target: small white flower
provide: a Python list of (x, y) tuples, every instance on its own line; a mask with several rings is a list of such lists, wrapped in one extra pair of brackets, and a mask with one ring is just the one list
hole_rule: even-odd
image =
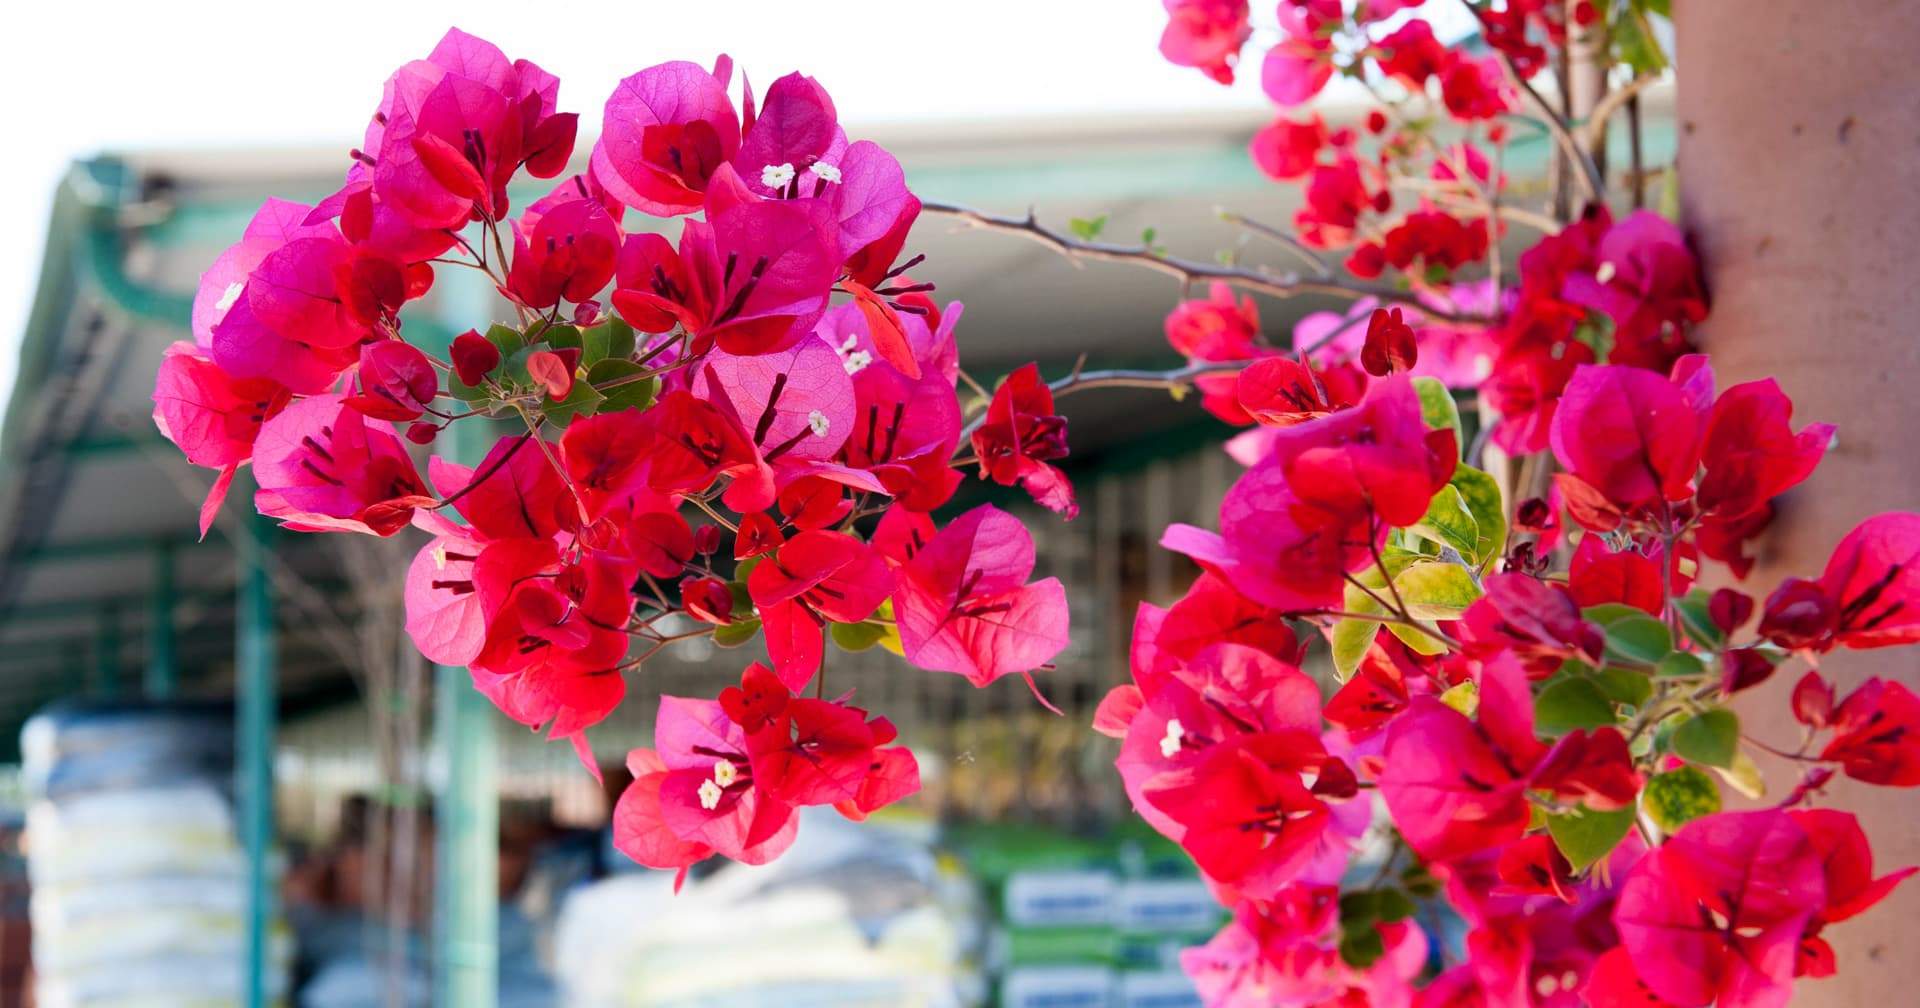
[(857, 333), (849, 333), (843, 342), (838, 346), (837, 351), (844, 356), (858, 349), (859, 337)]
[(713, 767), (713, 782), (723, 789), (731, 785), (738, 779), (738, 772), (736, 766), (728, 760), (721, 759), (716, 761)]
[(238, 281), (228, 285), (215, 307), (217, 311), (224, 312), (234, 304), (244, 290), (244, 285)]
[(431, 554), (437, 571), (445, 569), (448, 561), (448, 556), (447, 551), (444, 546), (436, 546), (432, 549)]
[(1178, 719), (1169, 719), (1166, 728), (1166, 736), (1161, 740), (1160, 747), (1164, 758), (1172, 758), (1180, 751), (1185, 730)]
[(811, 173), (828, 183), (839, 183), (842, 179), (842, 172), (835, 166), (825, 162), (817, 162), (807, 168)]
[(763, 186), (777, 190), (787, 186), (794, 178), (796, 173), (794, 167), (791, 163), (783, 163), (778, 165), (766, 165), (763, 169), (761, 179)]
[(1595, 279), (1602, 284), (1608, 283), (1616, 276), (1617, 268), (1613, 262), (1605, 261), (1600, 264), (1595, 273)]
[(814, 435), (820, 437), (827, 437), (831, 427), (829, 419), (825, 414), (818, 410), (809, 412), (808, 419), (808, 424)]
[(858, 373), (872, 362), (872, 356), (869, 352), (862, 350), (855, 350), (844, 355), (843, 362), (844, 369), (849, 375)]
[(707, 810), (713, 810), (717, 808), (723, 794), (722, 788), (712, 780), (702, 781), (697, 793), (702, 807)]
[(1539, 996), (1544, 998), (1553, 996), (1560, 988), (1559, 979), (1551, 975), (1542, 975), (1536, 980), (1535, 989)]

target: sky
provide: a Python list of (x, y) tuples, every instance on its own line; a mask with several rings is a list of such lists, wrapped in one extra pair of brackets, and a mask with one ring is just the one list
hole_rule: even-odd
[(357, 143), (387, 76), (404, 61), (425, 56), (450, 23), (497, 43), (513, 58), (528, 58), (562, 78), (561, 109), (581, 112), (583, 134), (597, 131), (601, 105), (618, 80), (660, 60), (690, 59), (711, 65), (714, 54), (727, 51), (760, 87), (795, 68), (821, 80), (848, 124), (916, 122), (1262, 106), (1255, 67), (1231, 90), (1160, 59), (1156, 48), (1166, 14), (1156, 0), (783, 0), (618, 0), (523, 3), (471, 0), (454, 5), (399, 0), (311, 2), (63, 2), (15, 3), (0, 27), (0, 52), (13, 139), (0, 166), (1, 194), (14, 202), (0, 235), (0, 397), (11, 390), (18, 346), (38, 276), (53, 192), (70, 161), (104, 151), (336, 144), (344, 151)]

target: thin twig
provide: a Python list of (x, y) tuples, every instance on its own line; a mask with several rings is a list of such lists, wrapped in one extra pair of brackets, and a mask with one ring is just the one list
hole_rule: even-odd
[(1648, 88), (1664, 79), (1660, 74), (1650, 74), (1638, 77), (1617, 89), (1609, 91), (1601, 98), (1580, 128), (1583, 149), (1594, 149), (1604, 138), (1604, 133), (1609, 119)]
[[(1254, 361), (1248, 360), (1232, 361), (1200, 361), (1175, 369), (1161, 371), (1118, 369), (1076, 372), (1048, 384), (1049, 390), (1056, 396), (1093, 388), (1136, 388), (1169, 390), (1188, 386), (1196, 377), (1208, 374), (1242, 370)], [(985, 413), (966, 425), (961, 434), (960, 445), (970, 444), (971, 435), (985, 422)]]
[[(1295, 273), (1277, 274), (1255, 269), (1219, 265), (1163, 255), (1144, 245), (1123, 245), (1079, 240), (1040, 223), (1030, 211), (1025, 217), (1004, 216), (955, 205), (931, 202), (923, 204), (923, 210), (953, 217), (971, 226), (1016, 234), (1049, 247), (1071, 259), (1087, 259), (1132, 264), (1166, 274), (1190, 284), (1200, 281), (1221, 281), (1238, 288), (1279, 297), (1317, 294), (1351, 298), (1368, 297), (1403, 304), (1421, 304), (1416, 293), (1384, 285), (1370, 284), (1337, 276), (1310, 277)], [(1451, 322), (1484, 323), (1489, 319), (1476, 315), (1432, 312), (1428, 312)]]
[(1499, 53), (1498, 57), (1509, 78), (1530, 97), (1545, 116), (1550, 131), (1561, 146), (1566, 155), (1579, 169), (1578, 174), (1588, 203), (1598, 201), (1604, 191), (1604, 183), (1596, 163), (1574, 135), (1566, 120), (1518, 71), (1508, 56)]
[(1220, 215), (1221, 219), (1254, 234), (1264, 237), (1284, 247), (1310, 265), (1320, 277), (1331, 277), (1334, 272), (1331, 266), (1320, 256), (1309, 248), (1297, 237), (1291, 233), (1256, 220), (1236, 212), (1221, 210)]

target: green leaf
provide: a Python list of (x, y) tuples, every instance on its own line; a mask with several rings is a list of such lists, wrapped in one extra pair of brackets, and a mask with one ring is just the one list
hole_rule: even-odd
[(503, 358), (509, 357), (526, 346), (524, 335), (517, 329), (501, 324), (491, 325), (484, 335), (500, 352)]
[(1726, 783), (1744, 796), (1752, 800), (1757, 800), (1765, 796), (1765, 783), (1759, 767), (1745, 751), (1737, 751), (1730, 767), (1724, 768), (1715, 767), (1715, 771)]
[(1417, 905), (1407, 894), (1398, 889), (1388, 889), (1377, 890), (1375, 894), (1376, 914), (1381, 923), (1392, 923), (1412, 917), (1417, 911)]
[(1615, 331), (1615, 324), (1610, 317), (1600, 312), (1590, 310), (1576, 327), (1572, 337), (1577, 341), (1590, 347), (1596, 360), (1607, 360), (1616, 342)]
[(1655, 203), (1655, 210), (1663, 217), (1677, 225), (1680, 221), (1680, 182), (1676, 164), (1669, 163), (1660, 173), (1660, 181)]
[(1386, 954), (1384, 940), (1378, 929), (1369, 928), (1359, 932), (1343, 932), (1338, 945), (1338, 952), (1343, 962), (1358, 970), (1366, 970)]
[(1582, 611), (1583, 617), (1605, 628), (1619, 621), (1630, 618), (1642, 618), (1648, 616), (1643, 609), (1622, 603), (1603, 603), (1585, 607)]
[(1720, 793), (1709, 774), (1696, 767), (1687, 766), (1656, 775), (1649, 779), (1641, 797), (1641, 804), (1651, 820), (1663, 831), (1670, 834), (1691, 821), (1718, 812), (1721, 807)]
[(1478, 685), (1472, 680), (1465, 680), (1449, 688), (1440, 695), (1439, 700), (1447, 706), (1470, 718), (1476, 716), (1479, 700)]
[(1337, 677), (1343, 683), (1349, 679), (1358, 668), (1378, 634), (1381, 624), (1375, 621), (1355, 618), (1344, 618), (1336, 621), (1329, 634), (1329, 642)]
[(1409, 531), (1430, 541), (1452, 548), (1476, 567), (1486, 558), (1480, 555), (1481, 546), (1478, 523), (1458, 489), (1449, 484), (1441, 488), (1430, 503), (1426, 515), (1417, 523), (1409, 527)]
[(1612, 701), (1593, 680), (1582, 677), (1560, 678), (1546, 686), (1538, 696), (1535, 703), (1536, 732), (1544, 736), (1556, 737), (1577, 729), (1589, 729), (1616, 723), (1616, 716)]
[(858, 652), (866, 650), (881, 642), (891, 630), (890, 625), (869, 621), (856, 623), (845, 623), (835, 622), (830, 624), (830, 633), (834, 642), (843, 650), (850, 652)]
[(1406, 604), (1409, 615), (1417, 619), (1432, 620), (1456, 620), (1462, 612), (1483, 594), (1466, 567), (1446, 561), (1430, 561), (1411, 565), (1394, 579), (1394, 583), (1401, 600)]
[(614, 359), (625, 360), (633, 354), (636, 344), (634, 331), (631, 326), (616, 316), (609, 314), (602, 322), (581, 331), (583, 362), (590, 367), (601, 360)]
[(1421, 402), (1423, 417), (1430, 430), (1452, 430), (1455, 436), (1456, 452), (1465, 446), (1458, 407), (1449, 389), (1435, 377), (1415, 377), (1412, 382)]
[(713, 639), (717, 645), (724, 648), (738, 647), (751, 641), (758, 633), (761, 627), (761, 621), (757, 619), (749, 619), (718, 626), (714, 629)]
[(1726, 636), (1713, 621), (1710, 614), (1710, 603), (1711, 593), (1703, 589), (1697, 589), (1674, 601), (1682, 630), (1693, 640), (1705, 648), (1716, 649), (1724, 643)]
[(529, 330), (529, 342), (543, 342), (554, 349), (583, 348), (581, 331), (577, 327), (567, 324), (557, 324), (550, 326), (538, 323)]
[(1584, 869), (1612, 851), (1632, 828), (1636, 811), (1631, 807), (1608, 812), (1598, 812), (1579, 806), (1570, 812), (1552, 815), (1547, 822), (1548, 831), (1556, 845), (1575, 871)]
[(1338, 915), (1342, 932), (1357, 933), (1369, 930), (1380, 920), (1378, 893), (1371, 890), (1359, 889), (1341, 893), (1338, 900)]
[(1656, 73), (1668, 66), (1668, 60), (1658, 41), (1647, 15), (1650, 5), (1643, 2), (1630, 2), (1617, 11), (1608, 28), (1608, 36), (1619, 59), (1633, 69), (1636, 76)]
[[(658, 385), (657, 377), (650, 376), (624, 382), (604, 389), (605, 402), (600, 408), (600, 412), (614, 412), (628, 408), (645, 409), (652, 405)], [(623, 358), (600, 360), (587, 370), (587, 383), (599, 386), (640, 374), (646, 369)]]
[(1497, 483), (1485, 472), (1461, 464), (1457, 468), (1448, 485), (1458, 492), (1477, 525), (1478, 545), (1470, 556), (1482, 572), (1502, 554), (1506, 545), (1508, 530), (1505, 504)]
[(1448, 645), (1440, 639), (1413, 627), (1398, 623), (1386, 624), (1387, 630), (1414, 652), (1423, 655), (1432, 655), (1443, 654), (1449, 650)]
[(541, 411), (548, 421), (564, 428), (578, 417), (594, 415), (605, 401), (605, 397), (593, 388), (589, 382), (576, 380), (572, 389), (564, 399), (556, 403), (547, 403)]
[(1712, 767), (1730, 768), (1738, 752), (1739, 722), (1737, 715), (1727, 709), (1713, 709), (1695, 715), (1680, 723), (1674, 731), (1672, 738), (1673, 752), (1689, 762)]
[(1608, 697), (1617, 703), (1637, 708), (1643, 706), (1652, 695), (1653, 687), (1651, 678), (1643, 672), (1617, 666), (1607, 666), (1594, 673), (1594, 678)]
[(1097, 217), (1089, 219), (1076, 217), (1069, 220), (1069, 230), (1076, 237), (1084, 241), (1095, 241), (1103, 231), (1108, 219), (1108, 214), (1102, 214)]
[(1663, 677), (1696, 677), (1704, 675), (1707, 671), (1707, 665), (1694, 653), (1677, 651), (1660, 660), (1656, 666), (1654, 674)]
[(1674, 650), (1673, 637), (1665, 623), (1636, 610), (1635, 614), (1610, 623), (1606, 627), (1606, 651), (1609, 657), (1628, 662), (1650, 666), (1654, 666)]

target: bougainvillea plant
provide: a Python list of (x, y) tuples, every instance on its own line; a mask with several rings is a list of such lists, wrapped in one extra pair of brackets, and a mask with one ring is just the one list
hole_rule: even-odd
[[(680, 870), (715, 854), (761, 864), (793, 843), (799, 806), (830, 805), (856, 819), (918, 790), (918, 767), (886, 719), (825, 693), (825, 647), (887, 647), (918, 667), (960, 674), (979, 686), (1046, 667), (1068, 641), (1064, 588), (1052, 579), (1031, 583), (1034, 541), (1020, 521), (984, 505), (938, 527), (931, 516), (963, 483), (965, 464), (1070, 516), (1073, 491), (1049, 461), (1065, 454), (1064, 424), (1030, 368), (963, 410), (954, 331), (962, 306), (937, 304), (900, 254), (921, 207), (886, 149), (845, 135), (826, 90), (797, 73), (733, 97), (731, 64), (664, 63), (623, 79), (609, 101), (585, 172), (570, 175), (578, 116), (557, 111), (557, 78), (457, 29), (390, 78), (340, 190), (313, 207), (271, 199), (204, 276), (193, 309), (194, 342), (174, 344), (159, 367), (155, 420), (193, 463), (219, 470), (200, 517), (204, 534), (240, 466), (252, 464), (257, 510), (298, 531), (391, 535), (412, 524), (432, 535), (406, 572), (406, 628), (427, 659), (470, 669), (475, 686), (512, 719), (570, 740), (593, 769), (584, 734), (624, 699), (624, 673), (676, 641), (702, 636), (732, 646), (763, 636), (771, 665), (754, 664), (714, 699), (663, 699), (652, 748), (629, 756), (634, 780), (614, 812), (618, 847), (646, 865)], [(401, 318), (444, 268), (482, 272), (514, 317), (433, 341)], [(493, 440), (478, 459), (416, 458), (452, 424), (492, 421)], [(543, 194), (515, 208), (527, 176)]]
[[(1784, 1006), (1797, 979), (1835, 972), (1825, 929), (1875, 904), (1915, 868), (1875, 876), (1868, 841), (1852, 814), (1812, 807), (1834, 775), (1895, 787), (1920, 785), (1920, 700), (1902, 683), (1872, 677), (1842, 696), (1817, 668), (1823, 653), (1920, 643), (1920, 514), (1878, 514), (1845, 536), (1818, 577), (1789, 579), (1761, 601), (1737, 588), (1777, 497), (1808, 477), (1835, 434), (1825, 423), (1793, 427), (1791, 404), (1771, 379), (1718, 388), (1690, 333), (1708, 314), (1698, 266), (1677, 226), (1651, 210), (1614, 214), (1605, 198), (1638, 205), (1638, 178), (1610, 194), (1591, 152), (1608, 116), (1660, 75), (1650, 2), (1470, 2), (1484, 50), (1442, 44), (1417, 0), (1282, 0), (1259, 77), (1283, 116), (1252, 138), (1251, 156), (1266, 174), (1301, 188), (1292, 241), (1315, 286), (1354, 293), (1353, 311), (1307, 316), (1286, 351), (1263, 339), (1254, 305), (1227, 286), (1285, 287), (1271, 275), (1147, 259), (1215, 285), (1167, 318), (1168, 340), (1193, 363), (1208, 410), (1248, 429), (1230, 447), (1247, 468), (1224, 498), (1216, 530), (1173, 525), (1161, 540), (1205, 571), (1171, 607), (1141, 606), (1132, 638), (1132, 681), (1107, 696), (1095, 726), (1123, 742), (1118, 767), (1137, 811), (1190, 854), (1233, 920), (1183, 962), (1212, 1005)], [(1167, 0), (1166, 57), (1230, 82), (1252, 33), (1246, 2)], [(1529, 210), (1501, 168), (1512, 131), (1551, 133), (1565, 173), (1559, 214)], [(1744, 728), (1728, 700), (1796, 663), (1807, 668), (1791, 696), (1800, 739), (1760, 739)], [(1572, 33), (1621, 85), (1613, 100), (1568, 115), (1533, 86), (1535, 75), (1577, 74)], [(1366, 86), (1378, 102), (1337, 127), (1300, 106), (1338, 77)], [(1310, 632), (1324, 638), (1339, 684), (1325, 693), (1300, 667)], [(1752, 752), (1790, 760), (1799, 778), (1769, 794)], [(1477, 408), (1479, 424), (1464, 427), (1454, 391)], [(1745, 794), (1743, 810), (1723, 809), (1721, 784)], [(1516, 271), (1501, 261), (1505, 240), (1523, 244)]]
[[(1838, 544), (1825, 571), (1757, 598), (1735, 587), (1780, 495), (1808, 477), (1834, 430), (1804, 423), (1771, 380), (1719, 388), (1690, 334), (1708, 313), (1697, 262), (1677, 226), (1607, 187), (1591, 138), (1661, 70), (1651, 1), (1468, 3), (1486, 51), (1441, 42), (1418, 0), (1281, 0), (1259, 77), (1283, 113), (1250, 147), (1260, 170), (1301, 190), (1292, 229), (1242, 223), (1289, 246), (1304, 274), (1217, 266), (916, 199), (887, 151), (846, 137), (821, 86), (796, 74), (735, 98), (730, 64), (665, 63), (622, 81), (583, 173), (566, 176), (576, 131), (550, 75), (459, 31), (393, 76), (340, 192), (312, 207), (271, 200), (203, 278), (188, 342), (161, 363), (155, 419), (194, 463), (219, 471), (201, 518), (210, 523), (240, 465), (253, 465), (258, 510), (299, 531), (430, 532), (407, 577), (408, 630), (429, 659), (463, 667), (506, 715), (575, 743), (624, 698), (622, 673), (683, 638), (765, 642), (768, 655), (711, 699), (667, 697), (615, 814), (616, 844), (642, 863), (677, 870), (714, 855), (764, 863), (793, 842), (798, 806), (829, 804), (857, 819), (917, 789), (917, 767), (886, 719), (824, 692), (826, 649), (879, 645), (978, 685), (1044, 668), (1068, 641), (1063, 587), (1032, 577), (1034, 542), (1017, 518), (988, 506), (935, 522), (970, 467), (1068, 517), (1076, 510), (1055, 394), (1103, 382), (1081, 371), (1050, 385), (1030, 365), (964, 403), (952, 306), (906, 275), (908, 230), (923, 209), (1037, 236), (1070, 254), (1132, 261), (1209, 285), (1165, 323), (1186, 367), (1117, 382), (1197, 388), (1206, 410), (1246, 429), (1228, 448), (1245, 466), (1211, 530), (1174, 525), (1162, 540), (1204, 571), (1179, 602), (1138, 612), (1128, 683), (1102, 703), (1094, 727), (1122, 740), (1118, 769), (1138, 813), (1188, 852), (1233, 919), (1183, 960), (1210, 1005), (1784, 1005), (1796, 980), (1834, 971), (1824, 929), (1874, 905), (1913, 869), (1875, 876), (1867, 838), (1847, 812), (1812, 807), (1835, 774), (1887, 787), (1920, 785), (1920, 701), (1901, 683), (1875, 678), (1841, 695), (1817, 669), (1823, 653), (1920, 643), (1920, 515), (1870, 517)], [(1167, 0), (1166, 57), (1230, 82), (1254, 30), (1244, 1)], [(429, 342), (400, 323), (441, 267), (483, 271), (515, 317)], [(1575, 33), (1631, 81), (1570, 119), (1532, 81), (1567, 72)], [(1727, 702), (1792, 663), (1808, 665), (1791, 697), (1799, 741), (1754, 738)], [(1519, 129), (1550, 132), (1562, 167), (1546, 211), (1525, 201), (1506, 173), (1507, 145)], [(1315, 313), (1275, 340), (1236, 290), (1349, 295), (1351, 311)], [(478, 459), (416, 459), (453, 422), (511, 424)], [(1338, 78), (1366, 85), (1379, 102), (1349, 123), (1298, 110)], [(1799, 779), (1766, 795), (1753, 750), (1792, 760)], [(522, 173), (558, 182), (515, 214), (508, 189)], [(1336, 673), (1330, 690), (1303, 670), (1311, 645)], [(1467, 934), (1450, 944), (1428, 909), (1444, 906)], [(1721, 784), (1746, 794), (1748, 811), (1722, 810)]]

